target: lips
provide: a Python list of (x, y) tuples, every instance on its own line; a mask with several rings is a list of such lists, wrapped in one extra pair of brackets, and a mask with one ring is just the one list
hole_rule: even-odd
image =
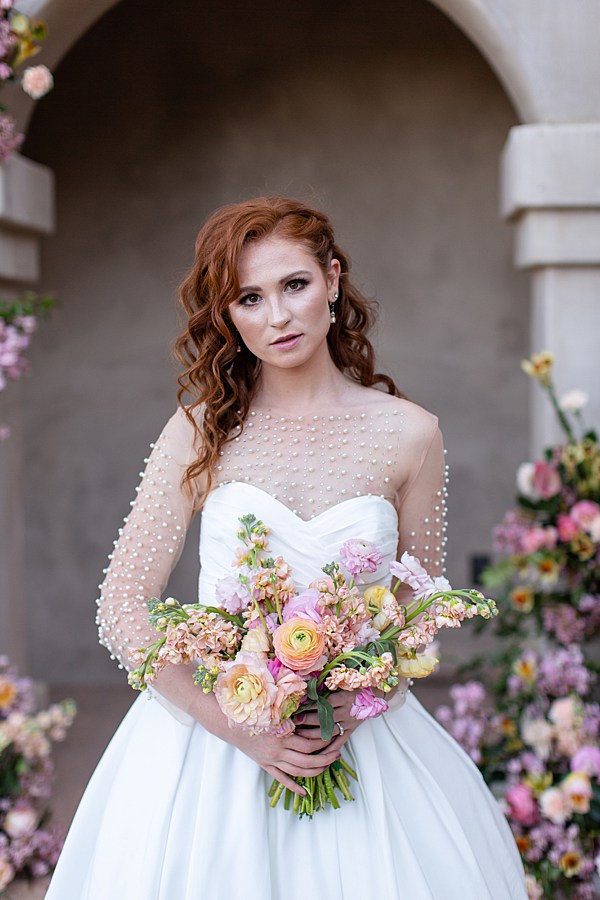
[(291, 334), (284, 335), (279, 338), (271, 343), (273, 345), (288, 343), (302, 336), (300, 333), (289, 333)]

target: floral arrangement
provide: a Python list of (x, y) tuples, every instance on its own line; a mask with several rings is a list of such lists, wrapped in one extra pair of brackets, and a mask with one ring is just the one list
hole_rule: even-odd
[[(23, 355), (30, 343), (32, 333), (37, 329), (41, 315), (45, 317), (55, 304), (55, 300), (50, 296), (40, 296), (32, 292), (27, 292), (21, 297), (13, 301), (0, 300), (0, 393), (7, 387), (9, 380), (16, 380), (29, 371), (28, 364)], [(0, 424), (0, 443), (11, 434), (8, 426)]]
[(584, 900), (598, 896), (595, 885), (600, 864), (600, 711), (597, 666), (585, 646), (600, 630), (600, 450), (595, 432), (585, 427), (582, 411), (588, 398), (580, 391), (572, 391), (558, 399), (552, 379), (553, 356), (545, 351), (523, 362), (524, 371), (546, 390), (565, 436), (565, 443), (547, 449), (542, 459), (520, 465), (517, 475), (518, 505), (506, 515), (494, 534), (498, 562), (483, 574), (484, 584), (495, 589), (502, 614), (497, 631), (502, 640), (502, 650), (488, 661), (476, 659), (467, 670), (482, 669), (494, 703), (489, 702), (482, 682), (471, 681), (451, 688), (452, 705), (439, 708), (436, 715), (476, 762), (493, 791), (500, 797), (524, 862), (530, 898), (574, 898)]
[[(137, 668), (130, 673), (129, 682), (135, 689), (146, 689), (165, 666), (199, 661), (194, 680), (207, 694), (212, 690), (230, 725), (247, 729), (253, 733), (289, 734), (295, 730), (294, 715), (317, 707), (322, 739), (329, 742), (334, 730), (333, 707), (327, 698), (334, 690), (356, 691), (350, 714), (360, 719), (378, 716), (389, 708), (384, 696), (398, 685), (400, 677), (418, 678), (430, 675), (438, 661), (424, 651), (441, 627), (458, 627), (464, 619), (479, 615), (487, 619), (496, 614), (495, 604), (477, 591), (452, 590), (445, 578), (431, 578), (416, 558), (406, 553), (389, 565), (389, 572), (398, 579), (395, 590), (372, 584), (362, 594), (356, 581), (363, 573), (375, 573), (384, 557), (374, 544), (360, 539), (346, 541), (340, 549), (341, 566), (334, 561), (322, 567), (323, 576), (317, 577), (308, 588), (298, 593), (286, 560), (268, 556), (268, 528), (252, 514), (241, 517), (237, 537), (243, 543), (234, 562), (236, 572), (216, 584), (215, 605), (181, 604), (173, 598), (149, 601), (150, 622), (162, 635), (150, 646), (136, 651)], [(340, 807), (336, 789), (347, 801), (352, 799), (348, 777), (358, 776), (342, 758), (316, 777), (296, 779), (306, 792), (303, 797), (286, 789), (284, 806), (300, 816), (310, 816), (329, 805)], [(285, 788), (275, 780), (269, 792), (272, 807), (277, 804)], [(404, 605), (396, 595), (400, 583), (408, 588), (412, 600)]]
[(62, 839), (55, 829), (46, 827), (47, 805), (52, 789), (53, 765), (51, 758), (51, 742), (64, 739), (75, 715), (75, 704), (68, 699), (36, 714), (33, 684), (30, 679), (21, 677), (5, 656), (0, 656), (0, 894), (20, 873), (29, 877), (40, 877), (48, 873), (55, 865), (62, 845)]
[[(16, 70), (29, 58), (41, 51), (40, 43), (46, 38), (47, 31), (44, 22), (35, 21), (14, 9), (14, 0), (0, 0), (0, 86), (17, 81)], [(25, 68), (19, 82), (23, 90), (34, 99), (39, 99), (53, 88), (53, 76), (45, 64)], [(0, 163), (5, 162), (22, 143), (24, 135), (18, 132), (13, 118), (0, 104)]]

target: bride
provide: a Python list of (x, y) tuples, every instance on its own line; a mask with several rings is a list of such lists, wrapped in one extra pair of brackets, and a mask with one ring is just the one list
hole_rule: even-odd
[[(195, 511), (202, 509), (199, 597), (213, 603), (216, 582), (230, 571), (239, 516), (252, 512), (270, 527), (270, 550), (286, 559), (301, 590), (352, 536), (376, 542), (387, 564), (405, 549), (417, 555), (433, 575), (441, 574), (444, 560), (444, 450), (436, 417), (401, 396), (390, 378), (374, 371), (373, 349), (366, 336), (373, 310), (349, 279), (349, 262), (336, 243), (327, 217), (289, 198), (260, 198), (217, 210), (197, 235), (194, 266), (179, 289), (186, 325), (175, 347), (185, 370), (179, 379), (179, 406), (152, 448), (135, 502), (115, 545), (98, 602), (99, 639), (126, 670), (133, 667), (134, 652), (156, 639), (147, 621), (146, 600), (163, 592)], [(138, 696), (106, 750), (81, 801), (47, 895), (48, 900), (360, 900), (371, 896), (386, 900), (525, 900), (522, 866), (507, 823), (471, 760), (425, 711), (403, 682), (383, 716), (361, 722), (349, 714), (353, 695), (345, 690), (331, 696), (336, 724), (331, 742), (322, 742), (315, 713), (298, 717), (296, 731), (288, 736), (252, 735), (227, 723), (216, 702), (192, 683), (192, 666), (163, 670), (149, 692)], [(359, 774), (354, 800), (301, 821), (282, 807), (269, 808), (265, 789), (274, 777), (295, 792), (303, 791), (293, 777), (317, 775), (339, 757), (341, 750)], [(386, 564), (371, 579), (381, 582)]]

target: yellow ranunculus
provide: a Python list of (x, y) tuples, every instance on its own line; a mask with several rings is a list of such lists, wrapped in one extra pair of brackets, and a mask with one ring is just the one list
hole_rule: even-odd
[(437, 666), (439, 661), (437, 658), (420, 653), (413, 657), (400, 657), (395, 668), (398, 675), (409, 678), (423, 678), (428, 676), (434, 671)]

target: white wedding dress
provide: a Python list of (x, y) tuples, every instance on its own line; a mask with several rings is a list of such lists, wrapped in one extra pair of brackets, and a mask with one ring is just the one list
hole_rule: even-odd
[[(522, 866), (507, 823), (474, 764), (412, 695), (382, 716), (362, 723), (344, 746), (344, 754), (361, 779), (352, 785), (355, 800), (300, 821), (282, 806), (270, 809), (266, 794), (271, 779), (252, 759), (204, 729), (185, 711), (195, 688), (189, 674), (183, 679), (138, 697), (108, 746), (84, 794), (48, 892), (47, 900), (363, 900), (526, 900)], [(435, 418), (407, 401), (384, 399), (382, 409), (343, 416), (282, 419), (258, 413), (239, 439), (226, 446), (217, 481), (202, 511), (200, 599), (211, 603), (215, 581), (231, 572), (239, 516), (252, 512), (271, 528), (270, 550), (289, 561), (299, 590), (319, 575), (320, 566), (337, 558), (342, 542), (356, 536), (376, 542), (386, 562), (368, 580), (380, 582), (398, 546), (411, 548), (441, 571), (444, 486), (441, 440)], [(152, 633), (146, 623), (145, 600), (163, 591), (191, 517), (191, 502), (179, 488), (179, 475), (194, 453), (187, 421), (180, 411), (168, 423), (151, 454), (136, 502), (116, 545), (99, 600), (101, 638), (126, 667), (131, 647), (144, 646)], [(393, 492), (393, 472), (402, 474), (403, 489)]]

